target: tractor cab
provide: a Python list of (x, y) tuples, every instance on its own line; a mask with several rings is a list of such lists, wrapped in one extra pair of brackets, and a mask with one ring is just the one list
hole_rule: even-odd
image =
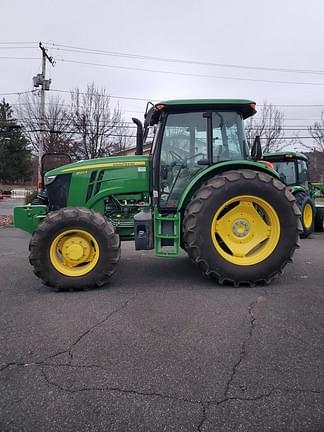
[(295, 152), (280, 152), (276, 153), (266, 153), (263, 155), (263, 159), (273, 164), (273, 168), (279, 173), (281, 181), (286, 184), (292, 188), (292, 190), (297, 189), (303, 188), (308, 191), (309, 189), (309, 182), (308, 161), (306, 156), (301, 153)]
[(250, 154), (244, 131), (243, 120), (255, 113), (255, 102), (244, 100), (171, 100), (150, 106), (145, 115), (144, 132), (144, 143), (152, 140), (153, 188), (158, 199), (159, 209), (173, 209), (177, 207), (181, 196), (185, 188), (195, 176), (209, 167), (227, 161), (237, 161), (250, 159)]
[(312, 195), (312, 191), (309, 182), (308, 160), (306, 156), (301, 153), (295, 152), (280, 152), (276, 153), (266, 153), (263, 155), (263, 159), (272, 163), (273, 167), (278, 173), (282, 182), (286, 184), (290, 189), (295, 198), (302, 215), (301, 219), (303, 227), (303, 232), (301, 233), (301, 237), (308, 237), (314, 230), (316, 215), (316, 207)]

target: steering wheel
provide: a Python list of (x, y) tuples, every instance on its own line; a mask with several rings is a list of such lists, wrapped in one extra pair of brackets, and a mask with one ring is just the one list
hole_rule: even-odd
[(176, 152), (172, 150), (169, 151), (169, 152), (176, 160), (170, 164), (174, 166), (177, 165), (177, 162), (181, 162), (181, 165), (186, 165), (188, 161), (194, 159), (199, 156), (204, 156), (204, 154), (203, 153), (199, 153), (192, 155), (194, 156), (187, 157), (183, 157)]
[(176, 152), (172, 150), (169, 150), (170, 155), (171, 155), (177, 160), (173, 162), (175, 162), (178, 161), (184, 163), (185, 161), (185, 159), (180, 155)]

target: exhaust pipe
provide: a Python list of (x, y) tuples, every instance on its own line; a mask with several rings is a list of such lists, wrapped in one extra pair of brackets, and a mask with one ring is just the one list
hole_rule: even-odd
[(132, 121), (136, 124), (137, 128), (136, 143), (136, 148), (135, 155), (142, 155), (143, 153), (143, 126), (140, 120), (136, 118), (132, 118)]

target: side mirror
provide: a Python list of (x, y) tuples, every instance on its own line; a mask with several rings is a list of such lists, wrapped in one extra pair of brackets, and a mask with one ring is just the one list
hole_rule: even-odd
[(256, 136), (253, 143), (251, 150), (251, 157), (254, 161), (261, 160), (262, 158), (262, 150), (260, 136)]

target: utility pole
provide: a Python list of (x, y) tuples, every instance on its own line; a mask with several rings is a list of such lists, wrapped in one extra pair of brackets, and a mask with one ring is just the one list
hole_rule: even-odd
[(42, 182), (42, 174), (41, 169), (42, 161), (42, 157), (44, 153), (45, 131), (45, 91), (49, 91), (51, 82), (51, 79), (46, 80), (46, 61), (47, 59), (54, 68), (55, 63), (54, 59), (50, 56), (48, 56), (47, 51), (43, 46), (41, 42), (39, 42), (39, 47), (42, 52), (42, 73), (37, 75), (33, 77), (33, 81), (34, 87), (41, 87), (40, 118), (40, 140), (39, 144), (38, 165), (38, 188), (39, 192), (43, 187)]

